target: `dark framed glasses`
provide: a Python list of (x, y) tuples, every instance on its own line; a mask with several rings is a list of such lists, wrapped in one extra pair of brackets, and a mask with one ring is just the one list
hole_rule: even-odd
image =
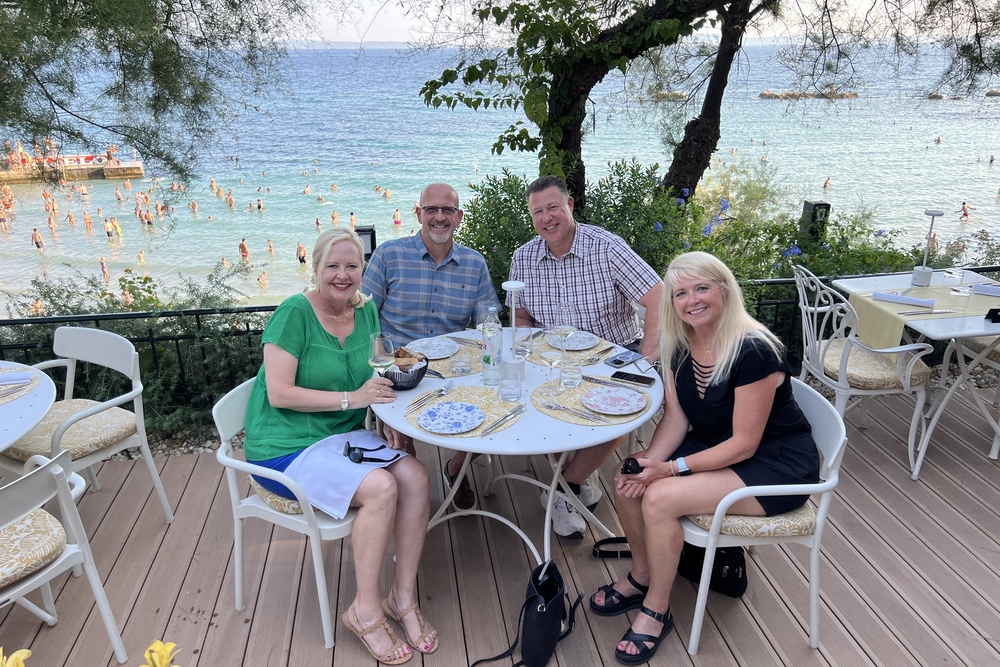
[(367, 448), (351, 446), (349, 441), (345, 441), (343, 455), (353, 462), (359, 464), (366, 462), (387, 463), (391, 463), (402, 456), (398, 452), (393, 458), (388, 460), (377, 458), (368, 458), (364, 453), (377, 451), (385, 449), (387, 445), (381, 445), (374, 448)]
[(446, 217), (451, 217), (457, 214), (460, 209), (449, 206), (424, 206), (420, 207), (423, 212), (432, 217), (437, 215), (439, 212)]

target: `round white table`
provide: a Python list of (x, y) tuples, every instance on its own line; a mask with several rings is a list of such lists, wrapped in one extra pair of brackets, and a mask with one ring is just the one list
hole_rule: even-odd
[[(0, 453), (18, 441), (39, 423), (54, 403), (56, 391), (52, 379), (44, 372), (25, 365), (7, 361), (0, 361), (0, 371), (30, 371), (39, 376), (37, 383), (27, 391), (15, 392), (13, 398), (0, 398)], [(9, 385), (0, 385), (0, 397), (4, 390)]]
[[(562, 464), (571, 452), (613, 440), (630, 433), (655, 415), (663, 401), (663, 381), (654, 369), (644, 374), (656, 380), (646, 391), (649, 397), (649, 405), (631, 420), (617, 424), (577, 425), (548, 416), (535, 408), (530, 399), (531, 392), (548, 379), (548, 368), (526, 361), (521, 401), (527, 408), (512, 425), (486, 436), (467, 437), (435, 434), (414, 426), (407, 421), (405, 412), (411, 401), (421, 393), (444, 386), (446, 380), (427, 377), (414, 389), (397, 393), (397, 400), (390, 404), (372, 405), (373, 412), (387, 425), (422, 442), (458, 451), (495, 455), (559, 455), (554, 462), (554, 474), (550, 484), (520, 475), (507, 474), (493, 478), (491, 486), (504, 479), (517, 479), (549, 490), (549, 500), (544, 523), (544, 560), (549, 560), (551, 552), (551, 517), (556, 487), (561, 477)], [(479, 515), (500, 521), (516, 532), (528, 546), (540, 565), (543, 561), (533, 543), (518, 526), (506, 518), (495, 513), (476, 509), (462, 510), (446, 513), (463, 477), (467, 474), (472, 457), (468, 457), (444, 502), (431, 518), (427, 530), (456, 516)], [(571, 494), (563, 497), (574, 503), (588, 521), (607, 536), (613, 535)], [(584, 375), (607, 377), (615, 370), (601, 362), (583, 368)], [(483, 386), (481, 372), (451, 379), (456, 385)], [(468, 330), (453, 335), (478, 340), (479, 332)], [(510, 328), (504, 328), (504, 352), (508, 354), (510, 346)], [(622, 370), (634, 373), (640, 373), (633, 364)], [(619, 348), (604, 358), (611, 357), (624, 349)]]

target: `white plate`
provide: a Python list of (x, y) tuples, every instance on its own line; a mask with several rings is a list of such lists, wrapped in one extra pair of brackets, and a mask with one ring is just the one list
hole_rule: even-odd
[(624, 387), (606, 387), (602, 386), (586, 392), (581, 399), (584, 406), (598, 413), (613, 415), (623, 415), (635, 413), (645, 408), (647, 401), (646, 397), (638, 392)]
[(462, 402), (443, 402), (432, 405), (421, 412), (417, 418), (418, 424), (427, 431), (439, 434), (456, 434), (469, 431), (480, 425), (485, 419), (485, 414), (480, 408), (473, 404)]
[[(584, 331), (577, 331), (566, 340), (565, 349), (569, 351), (580, 351), (589, 349), (595, 346), (601, 340), (597, 335)], [(561, 342), (558, 336), (554, 335), (548, 335), (545, 340), (549, 345), (557, 349), (561, 349)]]
[(458, 343), (444, 336), (416, 340), (404, 346), (411, 351), (423, 353), (427, 358), (432, 360), (448, 358), (457, 352), (459, 348)]

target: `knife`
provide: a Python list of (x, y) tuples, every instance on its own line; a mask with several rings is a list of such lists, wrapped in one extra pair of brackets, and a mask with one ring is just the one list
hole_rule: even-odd
[(583, 375), (582, 379), (593, 384), (604, 385), (613, 387), (626, 388), (632, 389), (637, 388), (647, 389), (649, 388), (638, 383), (634, 383), (623, 380), (613, 380), (595, 376)]
[(898, 312), (897, 315), (908, 315), (913, 316), (918, 315), (939, 314), (953, 313), (957, 311), (952, 310), (942, 309), (935, 309), (931, 310), (915, 310)]
[(472, 339), (463, 337), (455, 336), (447, 336), (447, 338), (457, 343), (478, 348), (481, 347), (479, 343)]
[(508, 412), (483, 429), (482, 435), (487, 435), (503, 424), (525, 411), (526, 407), (526, 404), (520, 404)]

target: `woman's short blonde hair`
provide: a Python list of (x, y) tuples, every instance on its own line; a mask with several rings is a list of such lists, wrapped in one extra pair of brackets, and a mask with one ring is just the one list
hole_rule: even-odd
[[(320, 271), (326, 260), (332, 247), (338, 242), (349, 241), (353, 243), (358, 252), (359, 263), (363, 265), (364, 261), (364, 245), (359, 235), (353, 230), (346, 228), (334, 228), (322, 232), (317, 239), (312, 252), (312, 262), (314, 279), (318, 285)], [(357, 308), (362, 307), (372, 297), (365, 297), (359, 289), (351, 298), (350, 303)]]
[(777, 357), (781, 356), (782, 345), (776, 336), (747, 312), (741, 289), (732, 271), (721, 260), (706, 252), (694, 251), (677, 256), (669, 265), (664, 276), (665, 287), (661, 309), (661, 357), (665, 369), (675, 370), (671, 367), (675, 355), (679, 352), (681, 360), (690, 353), (692, 328), (681, 319), (673, 305), (673, 295), (678, 283), (685, 280), (696, 279), (712, 281), (720, 287), (723, 297), (723, 310), (716, 327), (715, 338), (710, 344), (712, 349), (717, 350), (717, 359), (710, 382), (717, 384), (727, 379), (744, 339), (748, 336), (753, 336), (765, 341)]

